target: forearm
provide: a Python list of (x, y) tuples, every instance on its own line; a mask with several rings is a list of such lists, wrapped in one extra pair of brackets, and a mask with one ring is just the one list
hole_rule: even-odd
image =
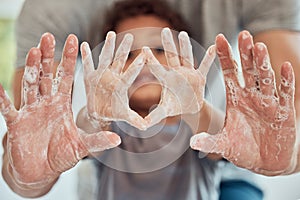
[(3, 156), (2, 173), (3, 178), (8, 185), (11, 189), (13, 191), (19, 195), (25, 197), (30, 198), (34, 198), (42, 196), (48, 193), (51, 189), (58, 179), (57, 177), (54, 181), (49, 182), (47, 185), (39, 188), (32, 188), (29, 186), (25, 184), (18, 183), (18, 182), (14, 176), (12, 170), (13, 170), (10, 164), (8, 157), (6, 145), (6, 141), (7, 135), (5, 135), (3, 139), (3, 146), (4, 152)]

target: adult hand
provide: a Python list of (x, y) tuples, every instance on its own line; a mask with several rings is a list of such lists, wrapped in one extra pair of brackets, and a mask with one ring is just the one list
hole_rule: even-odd
[(297, 149), (295, 144), (296, 136), (296, 117), (294, 105), (295, 81), (293, 70), (291, 64), (287, 62), (282, 65), (281, 70), (281, 82), (277, 91), (276, 87), (274, 73), (271, 66), (266, 46), (261, 43), (256, 43), (254, 46), (252, 36), (246, 31), (242, 31), (239, 36), (239, 47), (243, 74), (245, 82), (245, 87), (240, 86), (237, 76), (237, 65), (233, 58), (229, 44), (223, 35), (218, 35), (216, 39), (217, 52), (223, 71), (226, 88), (226, 96), (227, 100), (226, 113), (226, 118), (223, 129), (217, 135), (211, 135), (204, 133), (196, 135), (191, 138), (191, 147), (198, 150), (209, 153), (217, 153), (221, 155), (238, 166), (245, 168), (264, 175), (274, 175), (291, 173), (294, 169), (296, 165)]
[(180, 32), (178, 36), (179, 42), (179, 54), (177, 51), (170, 29), (164, 28), (162, 31), (162, 42), (167, 62), (167, 66), (162, 66), (158, 60), (154, 56), (149, 48), (145, 50), (147, 63), (151, 71), (161, 84), (163, 88), (160, 102), (157, 106), (145, 119), (149, 124), (149, 126), (153, 125), (159, 122), (163, 119), (170, 116), (175, 116), (181, 114), (193, 114), (199, 112), (203, 104), (206, 79), (207, 74), (211, 65), (215, 58), (215, 46), (210, 47), (200, 65), (196, 70), (194, 67), (194, 60), (191, 43), (188, 34), (185, 32)]
[(27, 189), (36, 189), (44, 187), (56, 180), (61, 173), (71, 168), (82, 158), (86, 156), (91, 152), (96, 152), (117, 146), (120, 142), (120, 138), (116, 134), (109, 132), (101, 132), (93, 134), (86, 134), (81, 130), (77, 128), (74, 122), (71, 107), (71, 94), (73, 79), (73, 75), (78, 49), (78, 42), (76, 36), (71, 35), (67, 38), (63, 52), (62, 59), (57, 71), (56, 79), (53, 79), (52, 70), (53, 65), (55, 43), (54, 38), (51, 34), (47, 33), (42, 36), (39, 48), (32, 48), (27, 55), (25, 71), (23, 78), (23, 105), (18, 112), (9, 99), (1, 85), (0, 88), (0, 110), (5, 119), (8, 129), (6, 142), (4, 146), (5, 153), (8, 158), (8, 171), (16, 184)]
[(145, 120), (129, 107), (128, 89), (136, 78), (143, 67), (145, 62), (144, 53), (139, 54), (127, 70), (123, 72), (133, 40), (133, 36), (130, 34), (126, 34), (114, 56), (116, 36), (114, 32), (108, 32), (104, 46), (99, 57), (99, 65), (95, 71), (91, 51), (87, 43), (85, 42), (81, 45), (82, 59), (84, 67), (84, 77), (87, 100), (87, 107), (88, 113), (92, 120), (101, 122), (99, 121), (125, 121), (134, 126), (142, 130), (147, 128), (147, 124)]

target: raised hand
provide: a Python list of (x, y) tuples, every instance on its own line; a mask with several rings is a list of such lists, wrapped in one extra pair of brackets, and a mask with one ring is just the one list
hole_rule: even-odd
[(180, 32), (178, 37), (179, 41), (179, 54), (177, 51), (170, 29), (164, 28), (162, 31), (162, 42), (167, 62), (167, 66), (162, 66), (149, 49), (145, 49), (147, 63), (151, 71), (161, 84), (163, 88), (160, 102), (157, 106), (145, 119), (149, 124), (149, 126), (153, 125), (159, 122), (163, 119), (169, 116), (173, 116), (181, 114), (191, 114), (199, 112), (202, 106), (204, 98), (204, 92), (207, 74), (211, 65), (215, 58), (215, 46), (210, 47), (201, 63), (199, 68), (195, 69), (194, 66), (195, 65), (193, 56), (192, 47), (188, 34), (185, 32)]
[(116, 36), (114, 32), (108, 32), (104, 46), (99, 57), (99, 65), (95, 71), (90, 49), (87, 43), (81, 44), (82, 60), (84, 67), (84, 77), (87, 100), (87, 108), (89, 116), (92, 120), (101, 123), (101, 121), (125, 121), (134, 126), (142, 130), (147, 128), (147, 124), (145, 120), (129, 107), (128, 89), (136, 78), (143, 67), (145, 62), (144, 55), (143, 53), (139, 54), (126, 71), (123, 72), (133, 40), (133, 36), (130, 34), (126, 34), (114, 56)]
[(209, 153), (217, 153), (221, 155), (238, 166), (249, 169), (257, 173), (268, 175), (274, 175), (291, 173), (294, 169), (296, 165), (297, 148), (295, 144), (296, 136), (296, 117), (294, 105), (295, 81), (293, 70), (291, 64), (287, 62), (282, 65), (281, 70), (281, 82), (277, 92), (275, 81), (274, 73), (271, 66), (266, 46), (261, 43), (253, 44), (252, 36), (246, 31), (242, 31), (239, 36), (239, 47), (243, 74), (245, 82), (245, 87), (240, 86), (237, 76), (237, 63), (233, 60), (230, 46), (223, 35), (218, 35), (216, 39), (217, 52), (223, 71), (226, 88), (226, 94), (227, 102), (225, 123), (223, 128), (217, 135), (211, 135), (204, 133), (196, 135), (191, 138), (191, 147), (198, 150)]
[(17, 185), (22, 188), (31, 189), (43, 188), (58, 178), (61, 173), (71, 168), (82, 158), (86, 156), (90, 153), (100, 151), (117, 146), (120, 142), (120, 138), (116, 134), (109, 132), (101, 132), (93, 134), (86, 134), (81, 130), (77, 128), (74, 122), (71, 107), (71, 94), (73, 79), (73, 75), (78, 49), (78, 42), (76, 36), (71, 35), (67, 38), (63, 52), (61, 63), (58, 67), (55, 80), (52, 75), (55, 43), (54, 38), (51, 34), (47, 33), (42, 36), (39, 48), (32, 48), (27, 55), (25, 71), (23, 79), (23, 95), (22, 93), (23, 105), (19, 111), (16, 110), (1, 86), (0, 89), (0, 110), (6, 121), (8, 130), (6, 140), (4, 140), (4, 148), (5, 153), (8, 158), (8, 170)]

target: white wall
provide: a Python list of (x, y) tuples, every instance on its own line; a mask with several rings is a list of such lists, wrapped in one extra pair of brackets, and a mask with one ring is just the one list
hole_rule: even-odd
[(16, 18), (17, 15), (19, 11), (24, 0), (0, 0), (0, 18), (9, 18), (11, 19)]

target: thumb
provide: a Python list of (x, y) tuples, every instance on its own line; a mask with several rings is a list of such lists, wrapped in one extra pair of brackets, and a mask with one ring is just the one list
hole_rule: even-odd
[(89, 154), (90, 153), (94, 153), (106, 150), (118, 146), (121, 142), (121, 140), (119, 136), (115, 133), (108, 131), (102, 131), (95, 133), (89, 134), (80, 129), (78, 129), (79, 131), (79, 136), (81, 141), (85, 148), (85, 152), (82, 152), (83, 157)]
[(149, 113), (145, 118), (145, 120), (148, 124), (148, 127), (150, 127), (158, 123), (167, 117), (168, 117), (167, 112), (165, 108), (159, 104), (156, 108)]
[(200, 133), (191, 137), (190, 141), (190, 145), (192, 149), (201, 151), (207, 153), (215, 153), (223, 155), (225, 155), (226, 149), (226, 139), (223, 134), (221, 134), (211, 135), (205, 132), (201, 133)]

